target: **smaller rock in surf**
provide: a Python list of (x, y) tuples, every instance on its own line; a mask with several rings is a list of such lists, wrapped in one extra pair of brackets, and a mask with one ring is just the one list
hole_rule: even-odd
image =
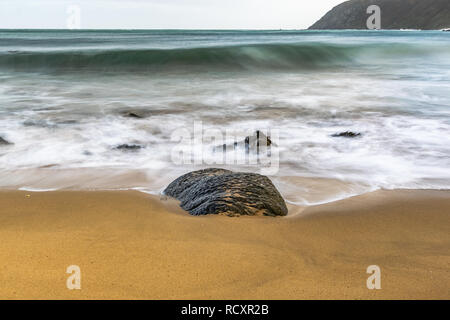
[(144, 148), (143, 146), (135, 144), (122, 144), (117, 146), (113, 149), (124, 151), (137, 151)]
[(144, 117), (144, 116), (137, 114), (139, 113), (131, 112), (126, 112), (128, 113), (124, 113), (123, 116), (126, 117), (130, 118), (143, 119)]
[(258, 154), (266, 152), (270, 155), (270, 147), (277, 145), (272, 142), (271, 137), (266, 135), (261, 131), (257, 130), (253, 135), (245, 137), (242, 141), (231, 143), (233, 144), (226, 144), (219, 146), (214, 147), (214, 152), (218, 152), (221, 151), (226, 152), (230, 150), (235, 150), (239, 148), (245, 149), (247, 154), (251, 152)]
[(149, 110), (139, 109), (135, 110), (126, 110), (120, 111), (120, 113), (123, 117), (135, 119), (143, 119), (151, 116), (152, 114)]
[(0, 145), (11, 145), (14, 144), (1, 137), (0, 138)]
[(344, 132), (338, 133), (337, 133), (330, 136), (335, 137), (352, 138), (354, 138), (362, 136), (362, 134), (361, 133), (357, 133), (349, 131)]

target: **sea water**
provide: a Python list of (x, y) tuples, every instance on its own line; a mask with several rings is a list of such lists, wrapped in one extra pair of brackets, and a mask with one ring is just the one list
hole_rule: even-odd
[[(87, 31), (0, 30), (0, 136), (13, 144), (0, 146), (0, 187), (45, 190), (64, 188), (135, 188), (149, 192), (157, 192), (179, 175), (195, 169), (192, 164), (174, 163), (172, 153), (178, 142), (173, 141), (173, 133), (182, 128), (193, 129), (195, 121), (206, 128), (224, 131), (232, 129), (270, 130), (278, 132), (278, 170), (271, 177), (288, 201), (301, 204), (322, 203), (382, 188), (450, 189), (450, 34), (438, 31), (300, 31), (129, 30)], [(362, 134), (353, 138), (332, 136), (347, 131)], [(204, 158), (214, 151), (214, 141), (204, 149)], [(127, 178), (125, 183), (112, 178), (118, 173)], [(258, 166), (248, 166), (242, 170), (259, 172)], [(119, 149), (120, 145), (139, 146), (135, 149)], [(139, 113), (143, 118), (123, 116), (131, 113)], [(132, 173), (139, 171), (143, 176), (135, 179)]]

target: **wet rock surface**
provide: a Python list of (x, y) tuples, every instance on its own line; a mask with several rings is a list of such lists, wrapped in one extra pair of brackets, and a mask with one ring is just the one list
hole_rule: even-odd
[(192, 215), (199, 216), (197, 215), (219, 214), (231, 216), (247, 215), (250, 216), (283, 216), (287, 215), (288, 211), (284, 200), (269, 178), (258, 174), (237, 172), (233, 172), (228, 170), (212, 168), (189, 173), (180, 177), (174, 181), (164, 190), (164, 194), (181, 201), (181, 207)]

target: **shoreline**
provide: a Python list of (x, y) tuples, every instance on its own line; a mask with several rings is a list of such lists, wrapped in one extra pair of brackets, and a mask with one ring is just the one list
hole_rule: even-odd
[[(178, 170), (170, 170), (164, 173), (159, 170), (151, 170), (123, 168), (119, 169), (107, 168), (74, 168), (56, 169), (40, 168), (6, 171), (1, 172), (0, 191), (52, 192), (67, 191), (81, 192), (86, 191), (137, 191), (153, 195), (157, 195), (173, 181), (182, 175), (191, 171), (204, 169), (205, 167), (199, 166), (188, 169)], [(382, 190), (394, 191), (399, 190), (425, 190), (447, 191), (446, 185), (436, 179), (431, 187), (421, 188), (396, 188), (392, 185), (387, 188), (362, 182), (345, 181), (334, 178), (314, 177), (294, 176), (286, 174), (269, 177), (289, 205), (296, 207), (306, 207), (327, 204)]]
[[(0, 191), (0, 259), (5, 262), (0, 274), (0, 297), (6, 299), (449, 299), (448, 288), (450, 284), (450, 191), (396, 190), (392, 191), (378, 191), (332, 203), (305, 208), (297, 215), (280, 218), (260, 217), (232, 218), (220, 216), (193, 217), (182, 211), (174, 201), (162, 201), (157, 197), (136, 191), (61, 191), (37, 193), (21, 191)], [(79, 265), (82, 273), (81, 290), (67, 290), (65, 269), (71, 265)], [(366, 268), (370, 265), (379, 265), (382, 273), (382, 290), (368, 290)]]

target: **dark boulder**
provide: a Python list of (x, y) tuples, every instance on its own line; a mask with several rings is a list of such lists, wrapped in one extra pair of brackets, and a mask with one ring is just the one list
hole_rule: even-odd
[(357, 133), (349, 131), (344, 132), (338, 133), (331, 135), (333, 137), (337, 137), (352, 138), (360, 137), (362, 135), (361, 133)]
[(12, 145), (12, 143), (8, 141), (1, 137), (0, 138), (0, 146), (3, 145)]
[(189, 173), (180, 177), (174, 181), (164, 190), (164, 194), (181, 201), (181, 207), (192, 215), (221, 214), (231, 216), (247, 215), (252, 216), (283, 216), (287, 215), (288, 211), (284, 200), (269, 178), (258, 174), (249, 173), (233, 172), (228, 170), (212, 168)]

